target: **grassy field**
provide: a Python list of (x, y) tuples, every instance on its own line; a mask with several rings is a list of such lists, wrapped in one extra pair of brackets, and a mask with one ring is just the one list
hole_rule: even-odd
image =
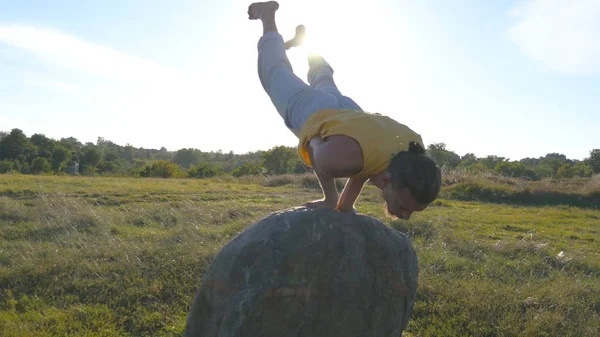
[[(142, 179), (0, 175), (0, 336), (176, 336), (182, 334), (187, 314), (205, 268), (220, 248), (245, 227), (273, 211), (295, 206), (321, 196), (313, 176), (248, 177), (236, 179), (225, 177), (202, 180), (174, 179)], [(459, 171), (446, 174), (442, 197), (426, 211), (415, 215), (409, 222), (385, 218), (379, 192), (371, 186), (366, 188), (357, 206), (361, 213), (376, 217), (396, 229), (409, 234), (419, 257), (420, 269), (418, 296), (406, 336), (600, 336), (600, 179), (530, 182), (484, 175), (474, 176)]]

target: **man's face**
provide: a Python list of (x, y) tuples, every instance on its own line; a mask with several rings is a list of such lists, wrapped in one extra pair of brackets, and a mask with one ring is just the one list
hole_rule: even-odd
[(393, 190), (390, 184), (383, 189), (383, 197), (386, 203), (387, 212), (396, 217), (407, 220), (409, 219), (413, 212), (417, 212), (422, 211), (427, 208), (428, 205), (424, 205), (417, 202), (411, 194), (408, 188), (405, 188), (401, 190)]

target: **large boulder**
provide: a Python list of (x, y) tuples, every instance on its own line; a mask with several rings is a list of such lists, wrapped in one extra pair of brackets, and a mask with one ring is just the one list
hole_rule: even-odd
[(221, 249), (204, 275), (187, 320), (185, 335), (191, 337), (273, 337), (300, 336), (313, 337), (390, 336), (399, 337), (410, 319), (416, 294), (418, 274), (417, 257), (407, 237), (371, 217), (325, 209), (308, 209), (300, 207), (272, 214), (250, 226)]

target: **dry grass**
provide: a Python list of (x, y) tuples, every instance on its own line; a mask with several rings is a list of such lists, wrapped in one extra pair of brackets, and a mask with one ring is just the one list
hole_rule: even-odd
[(443, 186), (447, 187), (458, 184), (471, 183), (477, 183), (490, 186), (499, 185), (512, 188), (515, 192), (528, 191), (535, 193), (557, 193), (568, 194), (591, 195), (595, 193), (600, 193), (600, 174), (594, 176), (590, 178), (549, 179), (544, 179), (540, 181), (531, 181), (524, 179), (508, 177), (491, 172), (473, 172), (462, 169), (445, 171), (443, 175)]
[[(12, 176), (0, 175), (0, 336), (181, 336), (186, 316), (204, 271), (218, 250), (245, 227), (271, 212), (294, 206), (321, 196), (313, 175), (274, 177), (217, 177), (203, 180)], [(585, 180), (529, 182), (488, 175), (468, 175), (463, 172), (447, 173), (443, 196), (427, 210), (414, 215), (410, 222), (385, 218), (378, 190), (368, 185), (356, 206), (361, 213), (379, 218), (388, 225), (411, 236), (420, 264), (418, 299), (406, 336), (600, 336), (600, 210), (589, 205), (589, 198), (598, 192), (598, 178)], [(557, 194), (570, 203), (557, 206), (523, 202), (515, 197), (516, 203), (501, 202), (499, 195), (513, 196), (538, 188), (540, 198), (552, 198)]]

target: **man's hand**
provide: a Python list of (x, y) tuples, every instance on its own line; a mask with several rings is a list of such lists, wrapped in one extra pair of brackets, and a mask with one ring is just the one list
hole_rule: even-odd
[(351, 213), (358, 214), (358, 210), (354, 207), (344, 207), (341, 205), (339, 205), (335, 207), (335, 210), (342, 212), (346, 212)]
[(342, 207), (341, 204), (332, 203), (324, 199), (320, 199), (318, 200), (310, 201), (305, 203), (304, 206), (308, 208), (331, 208), (337, 211), (346, 212), (357, 214), (358, 214), (358, 210), (356, 208), (352, 207)]
[(361, 192), (363, 187), (367, 180), (366, 178), (350, 178), (341, 194), (335, 209), (340, 211), (347, 212), (351, 212), (358, 213), (355, 207), (354, 209), (354, 204)]
[(336, 206), (337, 201), (332, 202), (328, 200), (324, 199), (320, 199), (318, 200), (310, 201), (305, 203), (304, 206), (308, 208), (329, 208), (334, 209)]

